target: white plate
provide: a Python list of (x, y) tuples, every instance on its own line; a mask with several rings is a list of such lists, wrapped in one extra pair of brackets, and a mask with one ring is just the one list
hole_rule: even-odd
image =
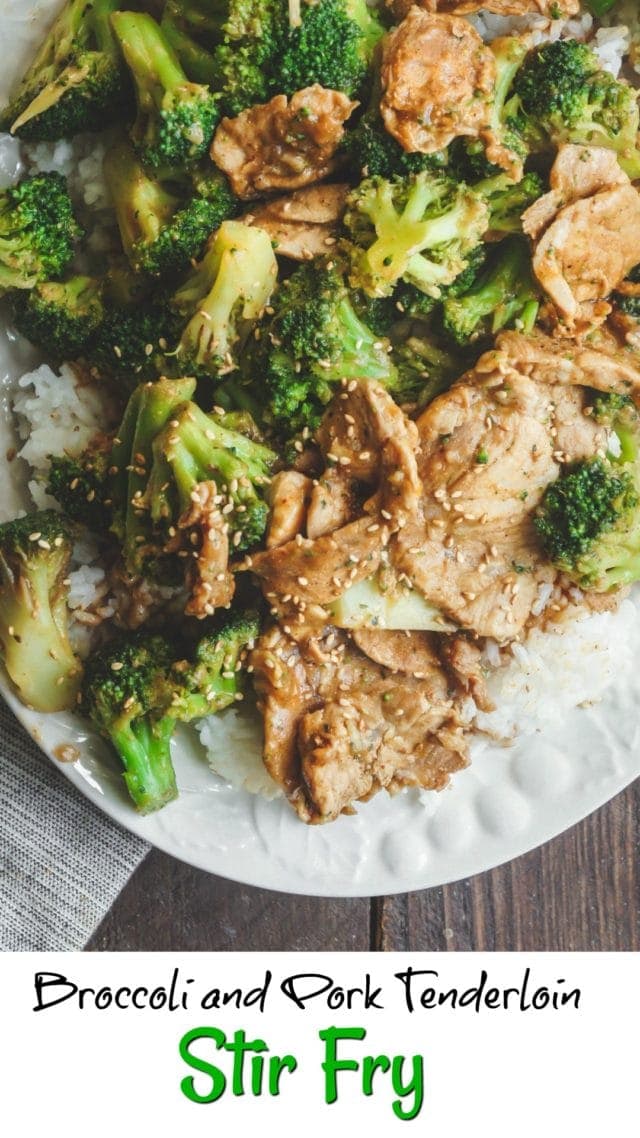
[[(63, 765), (64, 774), (91, 800), (115, 820), (164, 851), (202, 869), (249, 884), (296, 893), (335, 896), (367, 896), (425, 888), (467, 877), (509, 860), (555, 836), (610, 799), (640, 774), (640, 738), (637, 709), (640, 704), (640, 667), (621, 674), (600, 705), (570, 713), (548, 732), (531, 735), (507, 749), (479, 741), (474, 745), (472, 767), (456, 776), (450, 788), (438, 795), (401, 794), (392, 800), (383, 794), (359, 808), (356, 817), (343, 817), (327, 827), (305, 827), (283, 801), (267, 801), (229, 788), (210, 772), (194, 733), (182, 730), (175, 743), (174, 757), (181, 794), (178, 801), (151, 818), (138, 818), (126, 797), (118, 767), (105, 744), (72, 715), (42, 716), (24, 710), (1, 679), (0, 690), (17, 715), (52, 761), (59, 745), (76, 745), (82, 757), (74, 766)], [(13, 46), (0, 83), (4, 91), (20, 71), (34, 28), (59, 4), (54, 0), (34, 4), (23, 0), (0, 0), (0, 38)], [(8, 407), (8, 393), (26, 364), (20, 348), (0, 328), (0, 366), (5, 414), (0, 429), (0, 455), (14, 443)], [(21, 485), (20, 463), (7, 464), (0, 485), (0, 517), (8, 518), (27, 503)], [(32, 25), (24, 18), (31, 11)]]

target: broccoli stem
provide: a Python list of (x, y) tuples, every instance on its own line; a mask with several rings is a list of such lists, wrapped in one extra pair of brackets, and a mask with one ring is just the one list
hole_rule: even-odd
[(170, 751), (170, 741), (175, 725), (174, 720), (166, 716), (154, 721), (145, 715), (120, 728), (114, 726), (110, 734), (125, 769), (124, 778), (129, 793), (139, 812), (144, 815), (155, 812), (177, 798), (178, 792)]
[[(536, 319), (538, 304), (530, 272), (528, 250), (522, 238), (507, 238), (497, 249), (497, 260), (466, 293), (456, 297), (448, 297), (443, 304), (445, 328), (463, 345), (479, 331), (489, 331), (494, 335), (516, 318), (522, 319), (524, 326), (530, 330)], [(490, 317), (488, 327), (483, 323)]]
[(169, 11), (165, 10), (162, 18), (161, 29), (167, 41), (175, 53), (189, 79), (195, 82), (213, 86), (218, 78), (218, 70), (211, 52), (199, 44), (182, 28), (174, 17)]
[(111, 149), (105, 157), (104, 170), (106, 181), (115, 207), (116, 217), (125, 253), (134, 268), (139, 269), (139, 245), (151, 246), (173, 218), (180, 204), (177, 198), (164, 189), (160, 182), (149, 177), (130, 146), (123, 141)]
[(161, 110), (165, 95), (175, 91), (189, 81), (175, 53), (166, 40), (155, 20), (149, 14), (117, 11), (112, 17), (112, 25), (120, 42), (125, 59), (132, 72), (141, 106), (146, 111)]
[(162, 379), (138, 387), (129, 401), (111, 456), (110, 496), (114, 504), (112, 531), (123, 542), (126, 565), (131, 572), (141, 572), (148, 552), (149, 520), (143, 497), (149, 476), (153, 455), (153, 440), (162, 430), (180, 404), (190, 399), (195, 389), (195, 381), (189, 378), (175, 380)]
[[(45, 565), (33, 571), (19, 583), (19, 593), (15, 595), (10, 587), (5, 587), (0, 594), (0, 627), (6, 631), (3, 637), (3, 656), (6, 670), (24, 702), (35, 710), (46, 713), (64, 710), (73, 705), (81, 677), (81, 667), (71, 648), (58, 606), (50, 601), (51, 579)], [(0, 553), (0, 580), (7, 583), (12, 575)], [(62, 597), (62, 606), (66, 607), (66, 600)]]

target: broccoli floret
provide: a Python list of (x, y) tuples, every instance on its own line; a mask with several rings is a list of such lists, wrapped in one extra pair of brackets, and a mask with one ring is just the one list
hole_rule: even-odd
[(81, 667), (69, 643), (66, 579), (73, 545), (73, 528), (59, 513), (46, 510), (0, 525), (0, 643), (4, 665), (23, 703), (41, 712), (61, 711), (74, 705), (81, 678)]
[(272, 311), (259, 326), (259, 339), (254, 340), (242, 361), (242, 377), (231, 381), (242, 405), (243, 380), (263, 405), (263, 416), (266, 422), (289, 435), (306, 427), (314, 428), (340, 382), (354, 378), (377, 379), (392, 390), (398, 376), (389, 356), (389, 343), (368, 327), (357, 314), (340, 270), (315, 263), (301, 265), (278, 289), (272, 300)]
[(242, 666), (260, 631), (260, 621), (257, 613), (248, 611), (227, 615), (202, 637), (198, 643), (192, 660), (185, 660), (174, 665), (170, 677), (173, 688), (170, 709), (172, 716), (182, 722), (189, 722), (218, 712), (242, 698), (245, 674)]
[(261, 316), (275, 286), (278, 268), (270, 237), (262, 230), (236, 221), (224, 221), (212, 239), (203, 259), (174, 296), (174, 309), (188, 320), (179, 342), (176, 355), (178, 370), (204, 378), (222, 376), (238, 367), (239, 354), (251, 331)]
[(446, 298), (459, 296), (468, 291), (478, 278), (487, 260), (489, 245), (481, 243), (469, 252), (465, 268), (455, 278), (451, 283), (441, 288), (439, 299), (426, 294), (412, 284), (401, 281), (390, 298), (383, 298), (369, 302), (381, 304), (385, 301), (392, 301), (396, 309), (396, 319), (399, 317), (422, 320), (430, 316)]
[(161, 379), (155, 382), (139, 385), (131, 395), (111, 451), (107, 489), (112, 511), (112, 531), (121, 543), (125, 567), (133, 577), (144, 572), (148, 562), (154, 560), (163, 553), (154, 534), (151, 516), (144, 498), (153, 459), (153, 444), (156, 437), (173, 417), (178, 407), (191, 398), (195, 390), (195, 380), (187, 378), (178, 380)]
[(640, 321), (640, 295), (623, 294), (619, 292), (615, 292), (612, 299), (614, 300), (616, 308), (626, 316), (635, 321)]
[(99, 534), (107, 533), (111, 524), (111, 511), (107, 488), (110, 463), (111, 443), (106, 437), (79, 456), (62, 455), (50, 457), (47, 492), (54, 497), (67, 517)]
[(58, 173), (52, 172), (32, 176), (9, 188), (0, 192), (0, 296), (13, 289), (31, 289), (40, 281), (57, 278), (63, 274), (73, 257), (75, 243), (83, 233), (76, 221), (64, 178)]
[(524, 238), (514, 237), (502, 241), (496, 248), (488, 266), (469, 289), (455, 296), (448, 296), (443, 303), (443, 315), (444, 327), (457, 343), (463, 345), (480, 336), (494, 335), (502, 329), (517, 322), (526, 331), (531, 331), (535, 323), (539, 305), (538, 293), (532, 276), (529, 250)]
[(162, 13), (161, 26), (163, 33), (180, 61), (189, 79), (197, 83), (212, 84), (218, 80), (218, 71), (211, 49), (221, 41), (223, 25), (229, 13), (229, 5), (226, 1), (211, 3), (206, 0), (167, 0)]
[(513, 105), (511, 97), (515, 77), (523, 63), (527, 51), (525, 38), (517, 36), (507, 36), (496, 39), (490, 46), (496, 61), (496, 82), (494, 91), (489, 129), (493, 144), (499, 145), (507, 153), (503, 156), (509, 163), (509, 173), (514, 180), (522, 174), (523, 161), (527, 156), (526, 142), (516, 128), (512, 115)]
[(33, 290), (14, 294), (13, 301), (14, 323), (19, 332), (35, 345), (45, 350), (54, 358), (60, 361), (76, 360), (82, 353), (84, 348), (101, 324), (104, 316), (101, 282), (91, 277), (77, 275), (64, 282), (54, 282), (48, 281), (37, 284)]
[(522, 213), (544, 193), (543, 181), (537, 173), (529, 172), (516, 184), (506, 174), (498, 174), (474, 184), (473, 188), (487, 203), (489, 210), (489, 228), (496, 233), (513, 233), (522, 232)]
[(189, 81), (177, 58), (156, 21), (147, 13), (117, 12), (112, 16), (112, 24), (135, 83), (138, 111), (131, 133), (134, 144), (142, 160), (151, 167), (182, 166), (196, 161), (207, 153), (220, 115), (219, 101), (207, 86)]
[(182, 323), (164, 298), (144, 298), (137, 304), (115, 304), (106, 306), (103, 320), (95, 334), (85, 346), (83, 354), (88, 363), (102, 378), (113, 381), (128, 395), (140, 381), (151, 380), (170, 371), (171, 352), (179, 335)]
[(68, 0), (55, 21), (14, 96), (0, 117), (0, 127), (30, 141), (45, 141), (66, 138), (85, 131), (101, 131), (124, 115), (131, 100), (130, 87), (110, 23), (110, 16), (118, 8), (117, 0)]
[(587, 45), (575, 40), (560, 40), (535, 48), (528, 56), (515, 78), (514, 87), (524, 114), (547, 133), (555, 145), (564, 142), (605, 147), (616, 151), (622, 168), (633, 178), (640, 177), (640, 153), (636, 147), (640, 118), (636, 91), (627, 83), (602, 70), (596, 53)]
[[(364, 0), (324, 0), (320, 3), (297, 3), (293, 0), (227, 0), (215, 7), (206, 24), (198, 20), (199, 4), (187, 7), (187, 19), (178, 24), (181, 41), (173, 40), (187, 70), (191, 67), (194, 75), (199, 71), (219, 94), (224, 112), (232, 116), (279, 93), (290, 95), (315, 83), (353, 95), (360, 92), (367, 77), (374, 48), (384, 30), (375, 13), (370, 10)], [(210, 63), (204, 58), (210, 50)], [(219, 30), (213, 26), (220, 20)]]
[(360, 92), (365, 81), (374, 48), (385, 30), (365, 0), (322, 0), (322, 3), (304, 3), (300, 5), (300, 23), (286, 27), (279, 57), (275, 62), (275, 81), (277, 89), (288, 95), (315, 84), (354, 96)]
[(440, 296), (442, 287), (451, 283), (466, 266), (468, 255), (477, 245), (487, 227), (489, 211), (482, 197), (463, 184), (457, 184), (448, 178), (424, 172), (413, 176), (388, 180), (377, 178), (366, 179), (349, 195), (344, 221), (350, 237), (351, 284), (372, 296), (389, 296), (400, 280), (413, 284), (421, 291), (436, 298)]
[(133, 269), (157, 277), (175, 275), (187, 269), (202, 253), (208, 239), (223, 221), (236, 212), (237, 203), (225, 176), (213, 168), (209, 176), (198, 179), (203, 193), (177, 194), (159, 178), (148, 173), (129, 145), (121, 142), (109, 151), (105, 159), (105, 175), (115, 206), (123, 247)]
[(266, 102), (274, 92), (271, 79), (273, 64), (278, 59), (282, 28), (286, 17), (284, 0), (226, 0), (222, 5), (226, 10), (222, 29), (222, 41), (213, 48), (211, 56), (216, 75), (211, 81), (212, 89), (219, 93), (224, 114), (234, 116), (254, 104)]
[(86, 663), (80, 710), (101, 734), (111, 742), (122, 762), (126, 787), (138, 811), (147, 814), (160, 809), (176, 798), (178, 794), (169, 743), (175, 727), (175, 720), (166, 709), (170, 699), (169, 671), (173, 660), (173, 652), (166, 639), (159, 635), (136, 634), (120, 637), (92, 655)]
[(254, 546), (264, 537), (269, 510), (263, 495), (277, 457), (275, 453), (261, 442), (226, 426), (224, 416), (208, 415), (193, 403), (185, 403), (173, 412), (170, 425), (156, 436), (153, 446), (153, 461), (143, 502), (153, 523), (167, 530), (178, 526), (183, 515), (189, 512), (196, 489), (202, 483), (214, 481), (220, 497), (220, 506), (234, 536), (232, 543), (234, 550), (241, 552)]
[(429, 154), (406, 152), (386, 129), (378, 108), (373, 106), (363, 114), (355, 127), (346, 133), (342, 145), (342, 151), (347, 157), (357, 179), (368, 177), (390, 178), (394, 176), (419, 173), (424, 170), (431, 171), (446, 167), (448, 160), (446, 151)]
[(564, 470), (559, 479), (548, 487), (533, 523), (548, 558), (581, 587), (601, 592), (632, 583), (640, 578), (640, 424), (635, 406), (626, 400), (606, 408), (618, 443), (606, 456), (579, 461)]
[(618, 430), (618, 440), (622, 446), (621, 438), (622, 426), (628, 417), (633, 422), (633, 402), (630, 396), (614, 392), (605, 392), (593, 390), (590, 408), (590, 413), (596, 422), (612, 427), (617, 424)]
[(464, 361), (454, 352), (444, 347), (430, 331), (426, 330), (410, 336), (393, 349), (393, 359), (398, 368), (399, 381), (394, 396), (402, 403), (417, 404), (418, 408), (424, 407), (443, 391), (448, 389), (451, 384), (464, 370)]

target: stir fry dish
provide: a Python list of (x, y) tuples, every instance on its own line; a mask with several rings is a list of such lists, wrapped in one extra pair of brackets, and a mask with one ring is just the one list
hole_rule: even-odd
[[(12, 688), (27, 707), (43, 712), (75, 711), (109, 742), (135, 809), (156, 812), (179, 795), (171, 747), (177, 726), (256, 707), (262, 721), (265, 772), (304, 823), (331, 822), (380, 790), (439, 790), (467, 764), (478, 712), (492, 710), (487, 676), (535, 629), (553, 633), (588, 613), (614, 610), (640, 575), (640, 193), (639, 24), (628, 25), (612, 0), (387, 0), (169, 0), (120, 6), (113, 0), (67, 0), (1, 115), (1, 128), (22, 147), (22, 171), (0, 195), (0, 291), (10, 324), (70, 388), (91, 414), (78, 429), (62, 395), (44, 464), (32, 463), (32, 511), (0, 525), (0, 650)], [(98, 240), (89, 201), (55, 165), (70, 140), (99, 158), (102, 200)], [(76, 583), (89, 564), (102, 587), (81, 604)]]

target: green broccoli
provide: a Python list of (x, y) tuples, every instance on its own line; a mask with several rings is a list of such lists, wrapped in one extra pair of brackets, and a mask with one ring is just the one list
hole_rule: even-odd
[(346, 131), (340, 150), (345, 154), (357, 180), (367, 177), (389, 178), (399, 175), (417, 174), (423, 171), (432, 171), (447, 167), (448, 157), (446, 151), (424, 154), (405, 151), (396, 140), (386, 129), (378, 108), (372, 106), (360, 118), (354, 128)]
[(354, 95), (361, 91), (368, 76), (373, 51), (384, 30), (376, 15), (363, 0), (323, 0), (321, 4), (293, 0), (226, 0), (210, 9), (195, 1), (184, 5), (173, 4), (165, 17), (166, 32), (185, 68), (195, 79), (206, 80), (219, 95), (224, 113), (234, 116), (253, 104), (266, 102), (277, 93), (289, 95), (316, 83)]
[(157, 277), (171, 276), (184, 271), (201, 255), (208, 239), (225, 219), (233, 215), (237, 208), (236, 200), (224, 175), (213, 167), (207, 177), (201, 176), (198, 183), (203, 192), (175, 192), (159, 178), (148, 173), (128, 143), (119, 143), (108, 152), (105, 159), (105, 175), (115, 206), (123, 247), (133, 269)]
[(207, 153), (220, 115), (219, 99), (204, 85), (190, 82), (156, 21), (149, 14), (117, 11), (112, 18), (112, 25), (135, 84), (138, 111), (131, 133), (134, 144), (142, 160), (150, 167), (182, 166), (196, 161)]
[(23, 703), (41, 712), (60, 711), (74, 706), (81, 676), (81, 665), (72, 650), (68, 637), (67, 578), (73, 543), (73, 528), (60, 514), (47, 509), (0, 525), (0, 643), (4, 665)]
[(412, 284), (401, 281), (395, 289), (391, 297), (368, 298), (368, 306), (380, 306), (378, 321), (382, 319), (385, 304), (395, 310), (395, 319), (423, 320), (431, 315), (446, 298), (459, 296), (468, 291), (478, 278), (486, 262), (490, 245), (481, 242), (469, 252), (465, 268), (454, 279), (450, 284), (441, 287), (439, 298), (426, 294)]
[(132, 98), (130, 88), (110, 23), (110, 16), (118, 8), (117, 0), (67, 0), (22, 80), (20, 86), (0, 117), (0, 129), (9, 130), (28, 141), (45, 141), (71, 137), (83, 131), (101, 131), (124, 115)]
[(456, 138), (449, 148), (450, 171), (460, 180), (473, 183), (479, 179), (487, 179), (506, 171), (511, 181), (517, 181), (522, 177), (523, 165), (531, 150), (539, 149), (539, 131), (535, 130), (522, 113), (519, 98), (513, 91), (514, 79), (527, 53), (525, 37), (505, 36), (495, 40), (489, 45), (496, 59), (496, 78), (489, 125), (480, 138)]
[(13, 187), (0, 191), (0, 296), (14, 289), (32, 289), (38, 282), (61, 276), (73, 258), (75, 243), (83, 233), (76, 221), (64, 178), (60, 174), (51, 172), (28, 177)]
[(226, 416), (206, 414), (195, 403), (185, 402), (174, 410), (167, 428), (156, 435), (153, 445), (153, 465), (149, 467), (148, 481), (141, 505), (146, 509), (153, 524), (167, 531), (178, 526), (182, 517), (190, 510), (197, 487), (204, 482), (215, 481), (220, 500), (220, 507), (233, 535), (231, 544), (238, 553), (259, 544), (266, 530), (268, 510), (264, 495), (276, 458), (275, 453), (262, 443), (226, 425)]
[(601, 592), (637, 581), (640, 576), (640, 419), (632, 402), (616, 398), (608, 407), (601, 396), (599, 402), (609, 418), (617, 442), (604, 457), (595, 457), (577, 462), (564, 469), (559, 479), (548, 487), (533, 522), (547, 558), (582, 588)]
[(463, 345), (476, 338), (495, 334), (502, 329), (515, 323), (525, 331), (531, 331), (535, 323), (539, 306), (539, 295), (532, 275), (529, 249), (523, 237), (507, 238), (496, 246), (486, 268), (467, 291), (446, 298), (443, 303), (443, 320), (445, 329), (457, 343)]
[(257, 612), (248, 611), (226, 614), (198, 641), (193, 659), (177, 662), (169, 673), (172, 690), (170, 712), (178, 721), (188, 722), (219, 712), (242, 698), (244, 676), (243, 665), (260, 632), (260, 622)]
[(45, 281), (38, 284), (29, 292), (17, 292), (12, 296), (14, 321), (17, 330), (33, 344), (48, 352), (50, 356), (59, 361), (74, 360), (81, 356), (84, 348), (100, 326), (104, 317), (104, 308), (102, 298), (102, 283), (95, 278), (77, 275), (64, 282)]
[[(274, 62), (278, 60), (287, 5), (285, 0), (223, 0), (220, 39), (211, 49), (212, 73), (210, 85), (219, 95), (224, 113), (233, 117), (252, 105), (266, 102), (275, 92), (271, 79)], [(192, 21), (192, 29), (195, 36), (195, 21)], [(203, 43), (207, 47), (206, 36)]]
[(634, 321), (640, 321), (640, 289), (636, 289), (640, 282), (640, 265), (633, 268), (628, 274), (626, 280), (632, 286), (636, 286), (636, 288), (631, 288), (629, 292), (621, 290), (613, 293), (612, 298), (615, 309), (627, 317)]
[(473, 190), (487, 202), (489, 210), (489, 228), (495, 233), (515, 233), (522, 232), (522, 213), (544, 193), (544, 185), (540, 176), (534, 172), (527, 172), (517, 184), (505, 174), (498, 174), (473, 184)]
[(451, 283), (466, 267), (468, 256), (477, 245), (488, 225), (489, 210), (482, 197), (463, 184), (457, 184), (447, 177), (422, 172), (416, 175), (388, 180), (377, 178), (366, 179), (349, 196), (344, 220), (350, 239), (347, 249), (351, 259), (350, 283), (353, 287), (362, 289), (371, 296), (389, 296), (400, 280), (410, 283), (426, 294), (438, 298), (443, 287)]
[(219, 377), (238, 367), (239, 354), (250, 333), (262, 315), (275, 286), (278, 268), (270, 237), (262, 230), (236, 221), (224, 221), (207, 248), (204, 258), (174, 295), (173, 302), (176, 312), (187, 320), (176, 351), (176, 364), (178, 371), (195, 375), (200, 378)]
[(107, 533), (111, 524), (111, 505), (107, 490), (108, 476), (111, 459), (111, 440), (105, 436), (79, 456), (64, 455), (50, 456), (47, 488), (47, 492), (56, 499), (64, 513), (69, 519), (99, 534)]
[(536, 48), (529, 54), (514, 80), (514, 89), (525, 117), (546, 132), (554, 145), (566, 142), (604, 147), (615, 151), (622, 167), (632, 179), (640, 177), (640, 154), (637, 143), (640, 115), (636, 91), (627, 83), (602, 70), (596, 53), (587, 45), (575, 40), (560, 39)]
[(357, 314), (341, 273), (335, 266), (329, 268), (317, 263), (300, 265), (279, 287), (272, 299), (270, 310), (258, 327), (259, 336), (251, 342), (241, 361), (241, 375), (231, 377), (224, 390), (235, 396), (237, 406), (252, 406), (242, 401), (245, 392), (261, 406), (260, 417), (268, 424), (289, 435), (305, 428), (313, 428), (342, 380), (365, 377), (378, 380), (393, 390), (397, 375), (389, 356), (390, 344), (370, 329)]
[(171, 353), (174, 348), (183, 322), (177, 318), (169, 303), (161, 297), (144, 297), (136, 304), (106, 304), (103, 321), (83, 349), (83, 357), (102, 379), (114, 381), (127, 395), (142, 381), (152, 380), (170, 371), (172, 362)]
[(189, 79), (195, 82), (210, 85), (218, 81), (219, 73), (213, 55), (213, 47), (222, 41), (224, 23), (229, 11), (229, 3), (211, 3), (207, 0), (167, 0), (162, 13), (161, 26), (164, 35), (179, 59)]
[(129, 400), (111, 450), (107, 492), (111, 503), (112, 517), (111, 529), (121, 544), (125, 566), (130, 575), (137, 576), (147, 571), (149, 562), (154, 562), (164, 551), (155, 534), (145, 495), (154, 457), (153, 445), (156, 437), (173, 417), (180, 406), (192, 397), (195, 390), (195, 380), (187, 378), (178, 380), (161, 379), (155, 382), (142, 384), (135, 389)]
[(79, 710), (114, 747), (124, 767), (124, 780), (129, 794), (140, 814), (148, 814), (161, 808), (179, 796), (171, 757), (170, 744), (176, 721), (166, 709), (170, 700), (169, 672), (173, 661), (173, 651), (165, 637), (159, 635), (129, 634), (109, 643), (89, 658), (86, 664)]
[(366, 0), (322, 0), (322, 3), (299, 3), (300, 22), (285, 28), (278, 57), (274, 62), (274, 88), (288, 95), (315, 84), (356, 96), (363, 88), (375, 46), (385, 30), (374, 11), (367, 5)]
[(430, 329), (425, 328), (414, 333), (394, 347), (392, 358), (398, 369), (399, 380), (394, 395), (401, 403), (416, 404), (419, 409), (424, 407), (443, 391), (447, 390), (451, 384), (465, 369), (465, 364), (461, 356), (442, 344), (439, 337)]

